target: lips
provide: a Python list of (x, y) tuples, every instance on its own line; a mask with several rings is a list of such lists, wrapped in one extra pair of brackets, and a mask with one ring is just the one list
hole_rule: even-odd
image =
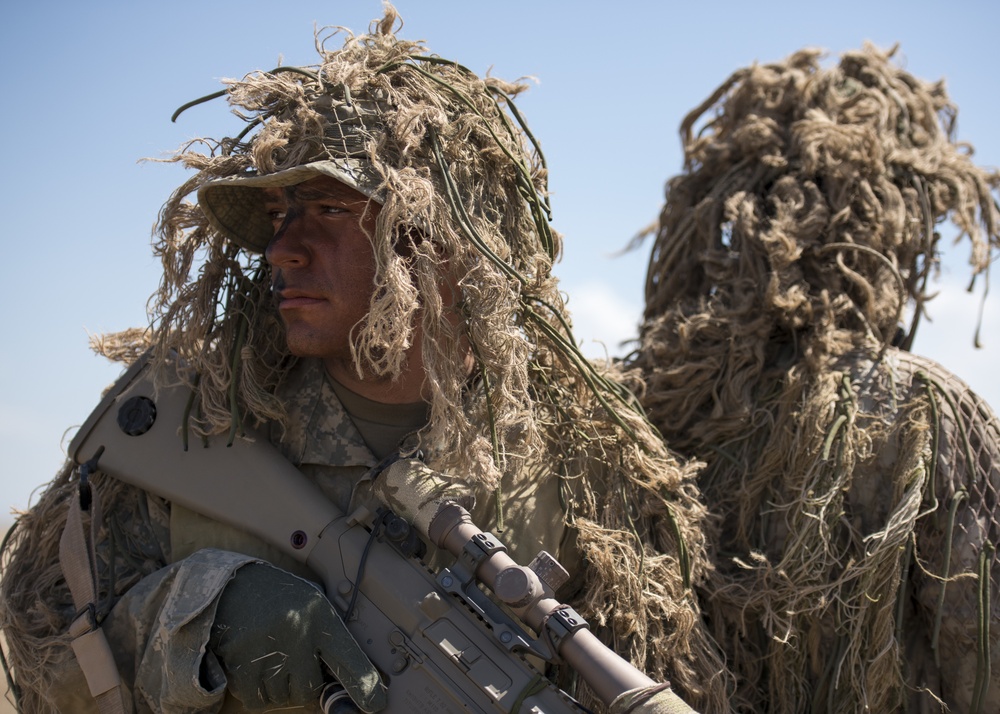
[(325, 302), (325, 299), (313, 293), (292, 288), (286, 288), (277, 293), (279, 310), (282, 310), (307, 307)]

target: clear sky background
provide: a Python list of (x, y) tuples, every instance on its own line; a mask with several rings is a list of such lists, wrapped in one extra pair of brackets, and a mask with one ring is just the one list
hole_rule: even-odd
[[(0, 517), (29, 505), (33, 489), (49, 480), (63, 461), (63, 448), (120, 370), (88, 350), (88, 335), (146, 324), (145, 303), (158, 284), (159, 268), (149, 249), (151, 228), (159, 207), (184, 176), (176, 165), (137, 162), (144, 157), (162, 157), (190, 138), (230, 134), (235, 125), (218, 101), (169, 120), (179, 105), (219, 89), (219, 79), (284, 64), (312, 64), (314, 25), (343, 25), (360, 33), (382, 12), (379, 0), (282, 1), (216, 0), (37, 2), (5, 2), (0, 11), (0, 132), (3, 156), (1, 201), (6, 279), (0, 282), (3, 346), (0, 354)], [(944, 78), (959, 112), (958, 137), (975, 145), (979, 164), (1000, 165), (1000, 99), (994, 51), (1000, 6), (995, 0), (880, 2), (687, 2), (619, 0), (608, 2), (397, 0), (407, 39), (425, 39), (432, 50), (475, 70), (509, 79), (530, 75), (538, 82), (519, 102), (550, 163), (555, 227), (566, 237), (566, 255), (558, 270), (588, 355), (621, 354), (620, 342), (637, 334), (647, 249), (615, 258), (632, 236), (657, 216), (665, 180), (682, 165), (677, 128), (683, 116), (735, 70), (753, 62), (776, 61), (805, 46), (824, 48), (834, 57), (869, 40), (884, 48), (900, 42), (900, 59), (911, 72), (927, 81)], [(973, 348), (974, 323), (983, 294), (966, 295), (968, 247), (951, 245), (946, 228), (941, 294), (930, 306), (933, 323), (922, 323), (915, 348), (955, 371), (993, 404), (1000, 405), (1000, 287), (986, 298), (981, 351)]]

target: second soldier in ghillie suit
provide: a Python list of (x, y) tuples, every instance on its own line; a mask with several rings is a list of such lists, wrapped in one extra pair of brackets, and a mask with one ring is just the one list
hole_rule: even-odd
[[(314, 206), (296, 182), (330, 181), (360, 199), (335, 208), (367, 231), (373, 270), (366, 316), (350, 328), (351, 383), (389, 388), (410, 378), (416, 360), (425, 416), (401, 447), (407, 456), (419, 449), (429, 467), (459, 479), (476, 494), (480, 528), (496, 530), (519, 557), (544, 545), (568, 565), (574, 578), (562, 593), (614, 649), (705, 712), (726, 711), (727, 678), (703, 626), (692, 586), (706, 577), (704, 510), (697, 497), (693, 467), (669, 454), (624, 387), (628, 376), (584, 360), (577, 350), (564, 301), (550, 272), (561, 251), (561, 238), (549, 226), (546, 165), (511, 101), (524, 87), (475, 74), (395, 35), (396, 13), (390, 8), (369, 35), (347, 36), (341, 49), (325, 49), (330, 37), (318, 38), (319, 65), (281, 68), (230, 81), (223, 93), (245, 123), (230, 139), (197, 141), (173, 159), (196, 172), (164, 205), (155, 236), (165, 275), (151, 308), (151, 328), (106, 337), (99, 351), (129, 364), (151, 349), (153, 368), (166, 384), (179, 358), (188, 366), (196, 402), (187, 426), (191, 433), (240, 435), (243, 425), (256, 426), (346, 509), (372, 498), (363, 474), (385, 450), (343, 420), (344, 389), (330, 383), (317, 360), (293, 352), (286, 341), (288, 321), (271, 295), (294, 270), (277, 259), (275, 245), (289, 241), (299, 205)], [(248, 572), (270, 573), (203, 544), (244, 541), (230, 529), (217, 538), (218, 525), (97, 474), (106, 515), (97, 537), (100, 594), (95, 606), (125, 679), (127, 702), (140, 711), (172, 706), (171, 711), (252, 710), (269, 704), (253, 686), (236, 694), (194, 684), (207, 678), (200, 652), (227, 637), (212, 621), (222, 572), (223, 595)], [(57, 562), (58, 537), (77, 478), (68, 466), (14, 530), (3, 575), (2, 623), (24, 712), (88, 711), (87, 697), (65, 630), (76, 613)], [(343, 463), (299, 463), (314, 443), (346, 443), (354, 460), (346, 473)], [(339, 428), (310, 434), (316, 408), (340, 414)], [(257, 191), (274, 186), (285, 209), (266, 211)], [(376, 708), (378, 691), (366, 679), (359, 699)], [(193, 613), (179, 611), (186, 598), (201, 599)], [(173, 646), (184, 630), (190, 647)], [(220, 610), (240, 612), (239, 601)]]
[(702, 592), (706, 615), (739, 681), (736, 707), (744, 712), (994, 712), (1000, 710), (1000, 566), (995, 547), (1000, 540), (1000, 425), (993, 411), (956, 376), (908, 350), (927, 308), (942, 235), (967, 241), (973, 278), (984, 279), (1000, 236), (995, 198), (1000, 176), (973, 165), (970, 148), (951, 139), (955, 112), (942, 83), (927, 84), (894, 65), (891, 55), (867, 46), (825, 69), (816, 51), (802, 51), (779, 63), (739, 69), (681, 124), (685, 171), (669, 180), (648, 271), (642, 340), (633, 357), (647, 384), (643, 403), (671, 446), (708, 464), (699, 478), (708, 507), (718, 520), (717, 570)]

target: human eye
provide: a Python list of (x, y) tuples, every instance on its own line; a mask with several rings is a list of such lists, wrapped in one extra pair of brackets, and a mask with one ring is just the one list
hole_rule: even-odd
[(287, 211), (285, 207), (281, 206), (271, 206), (265, 207), (265, 211), (272, 226), (276, 232), (284, 222), (287, 215)]
[(275, 190), (269, 190), (262, 195), (261, 206), (269, 221), (277, 228), (285, 219), (287, 215), (288, 205), (282, 194)]
[(281, 196), (269, 195), (264, 198), (261, 204), (265, 213), (270, 221), (277, 226), (287, 216), (288, 204)]
[(348, 212), (348, 210), (343, 204), (332, 202), (320, 204), (320, 212), (326, 215), (339, 215)]

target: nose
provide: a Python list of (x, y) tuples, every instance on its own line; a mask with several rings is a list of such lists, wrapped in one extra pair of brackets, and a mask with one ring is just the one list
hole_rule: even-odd
[(305, 239), (306, 233), (305, 218), (300, 210), (289, 209), (284, 219), (269, 242), (265, 250), (265, 259), (273, 266), (285, 267), (306, 265), (309, 261), (309, 252), (308, 245)]

